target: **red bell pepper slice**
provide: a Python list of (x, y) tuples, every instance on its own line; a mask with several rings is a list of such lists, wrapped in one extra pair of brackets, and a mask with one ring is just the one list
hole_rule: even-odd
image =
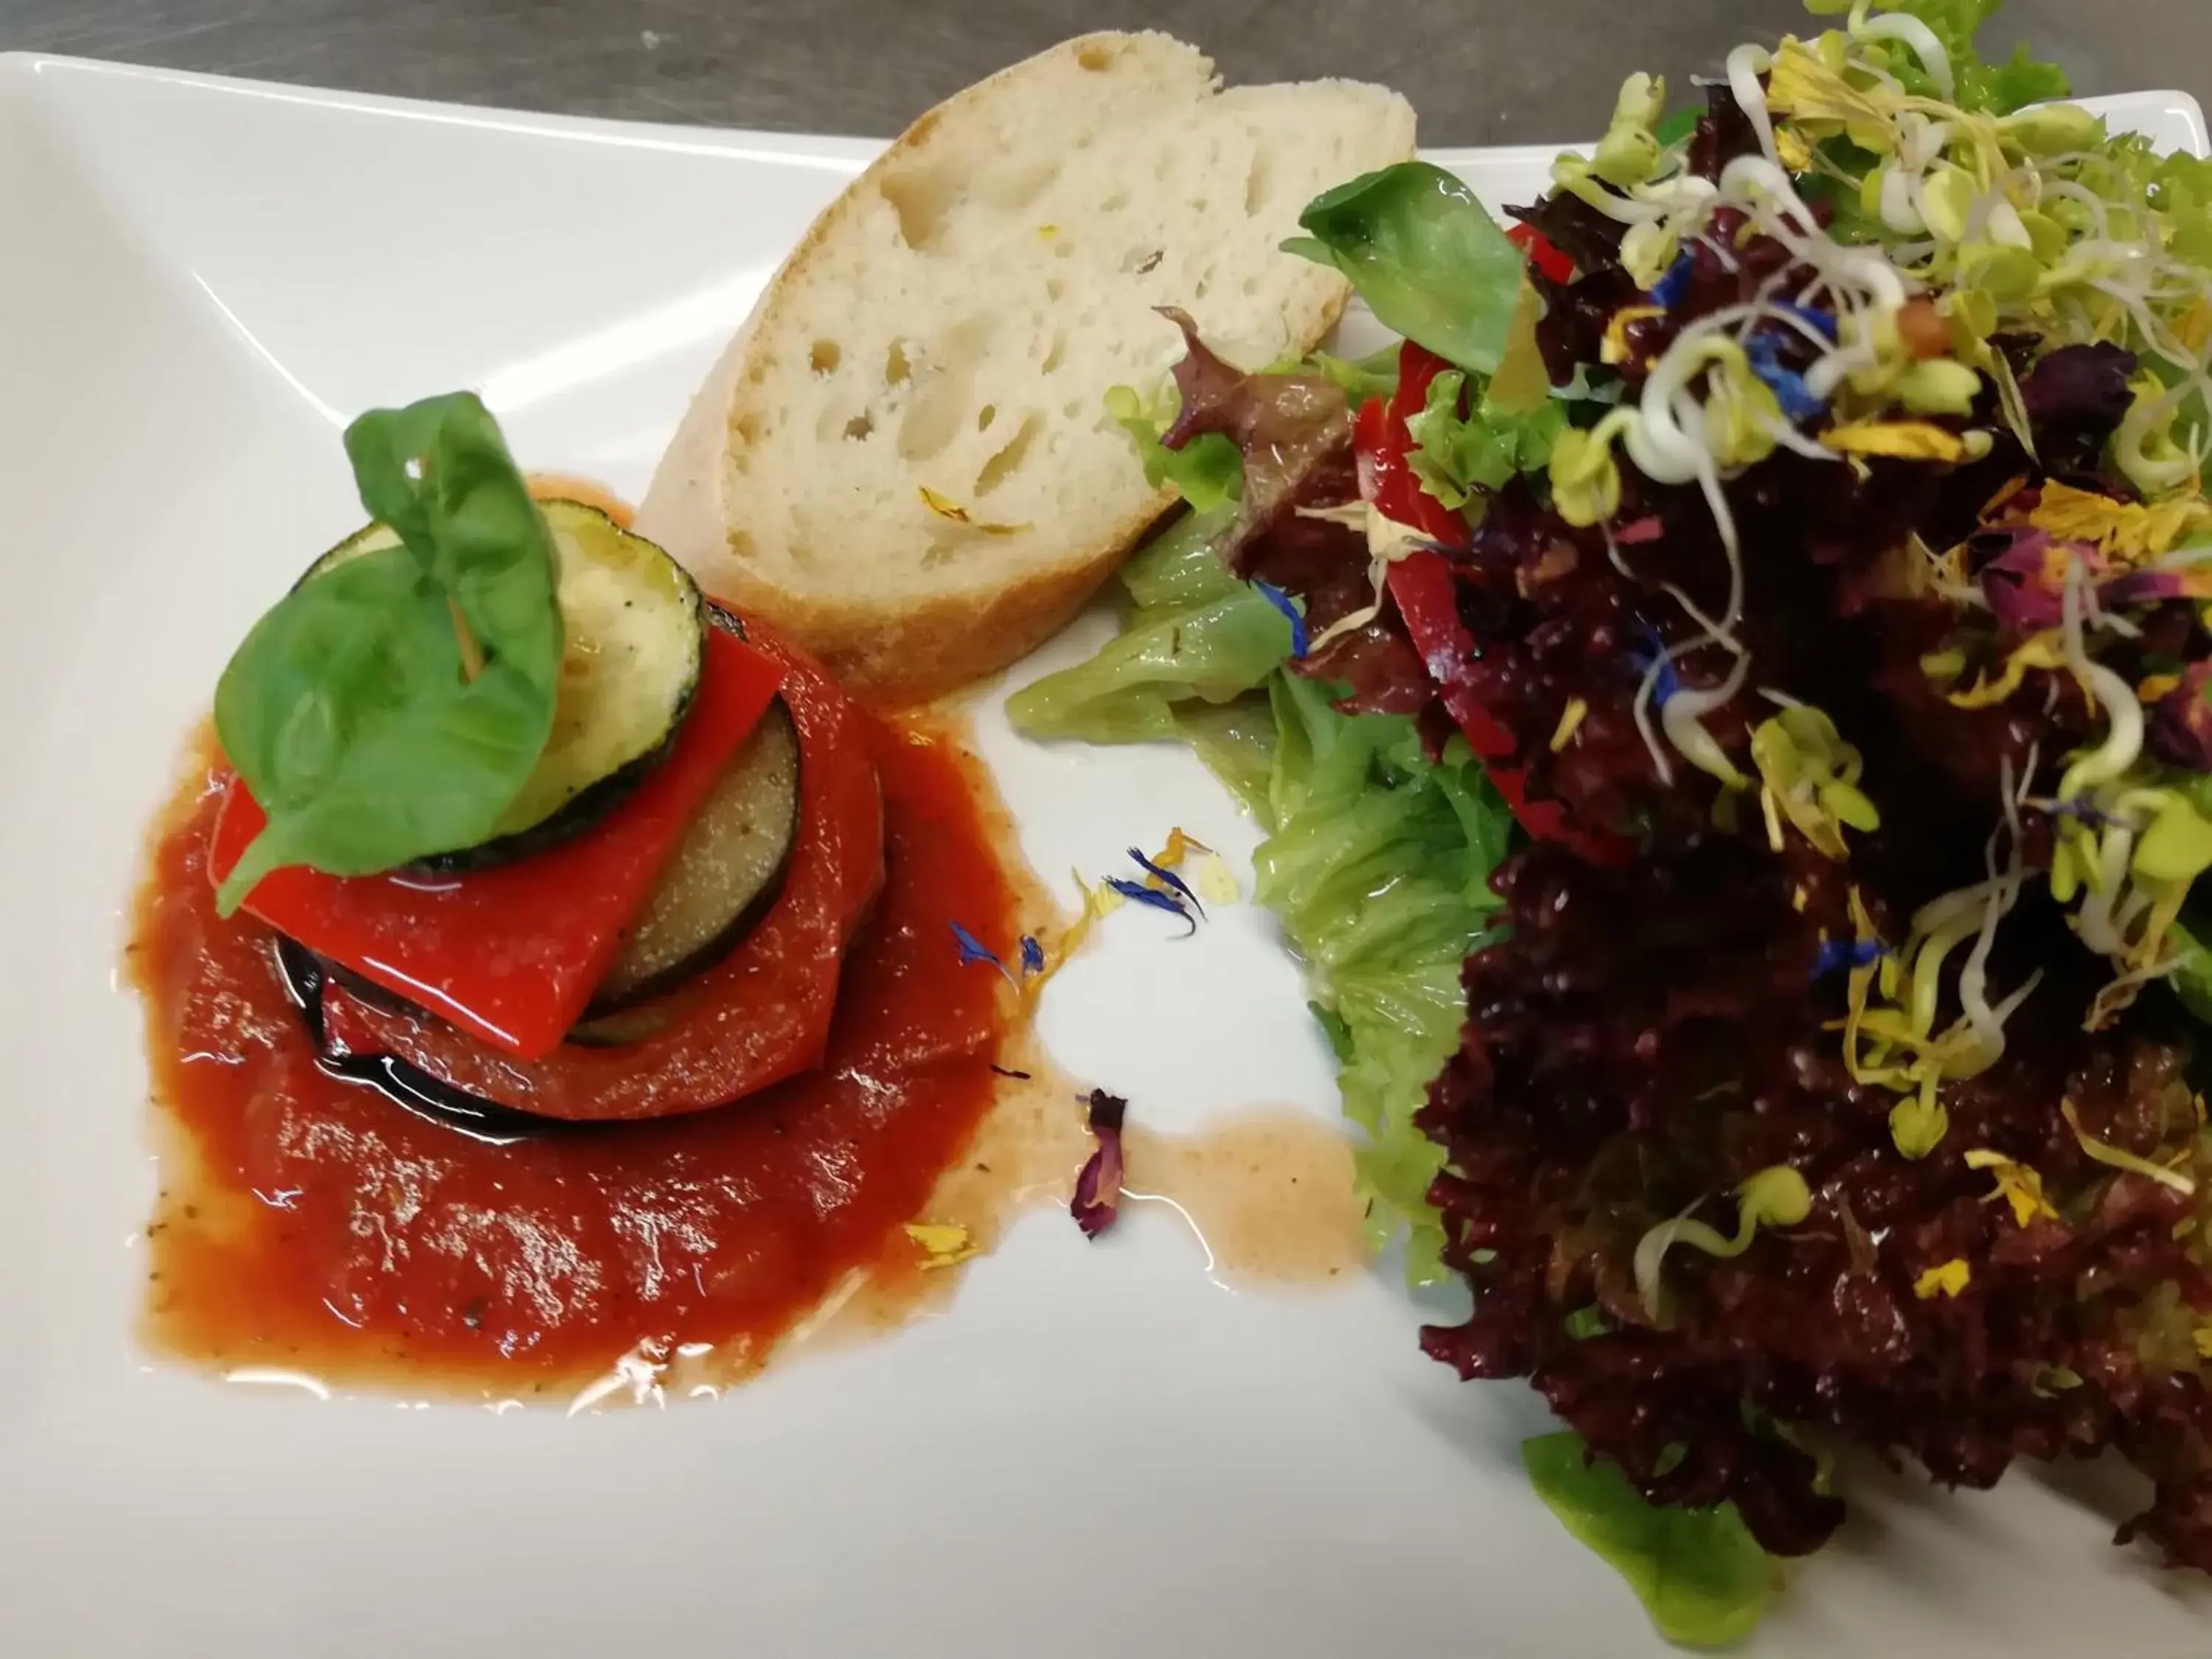
[[(720, 773), (777, 696), (787, 670), (775, 657), (710, 628), (698, 687), (671, 753), (599, 823), (573, 839), (507, 866), (440, 876), (405, 871), (344, 879), (295, 866), (274, 871), (254, 886), (244, 907), (259, 920), (368, 981), (438, 1012), (477, 1039), (528, 1060), (551, 1052), (579, 1017), (618, 951), (623, 928), (639, 908)], [(212, 836), (209, 873), (219, 884), (266, 820), (242, 781), (234, 777)]]
[(1462, 677), (1462, 667), (1474, 649), (1474, 640), (1459, 617), (1453, 574), (1443, 556), (1417, 551), (1393, 562), (1389, 578), (1392, 595), (1447, 708), (1516, 818), (1533, 837), (1563, 843), (1593, 862), (1616, 866), (1627, 862), (1633, 850), (1627, 840), (1608, 832), (1586, 830), (1569, 822), (1560, 800), (1530, 796), (1526, 769), (1501, 763), (1516, 747), (1513, 733), (1486, 709)]
[(1525, 223), (1517, 223), (1508, 229), (1508, 239), (1524, 251), (1528, 264), (1544, 276), (1555, 283), (1563, 284), (1573, 280), (1577, 273), (1574, 262), (1534, 227)]
[(605, 1048), (567, 1043), (538, 1058), (516, 1062), (438, 1018), (374, 1006), (336, 987), (324, 990), (325, 1040), (337, 1052), (393, 1054), (466, 1091), (538, 1115), (577, 1121), (627, 1121), (716, 1108), (820, 1064), (827, 1048), (846, 945), (884, 884), (884, 836), (881, 798), (870, 746), (875, 726), (806, 654), (748, 619), (748, 640), (782, 669), (781, 696), (799, 742), (800, 823), (778, 897), (766, 916), (726, 958), (640, 1011), (655, 1016), (655, 1030), (636, 1041)]
[(1472, 531), (1465, 517), (1426, 493), (1407, 459), (1413, 447), (1408, 421), (1425, 409), (1431, 381), (1453, 365), (1409, 339), (1401, 344), (1398, 385), (1389, 399), (1372, 398), (1362, 406), (1355, 421), (1354, 439), (1362, 497), (1384, 516), (1446, 547), (1463, 548), (1469, 544)]
[[(1521, 824), (1534, 837), (1563, 842), (1595, 862), (1623, 863), (1632, 850), (1626, 841), (1607, 833), (1586, 831), (1568, 823), (1561, 802), (1529, 796), (1525, 769), (1501, 763), (1516, 749), (1513, 734), (1482, 707), (1461, 672), (1474, 645), (1458, 614), (1454, 576), (1444, 557), (1434, 552), (1414, 552), (1392, 562), (1388, 579), (1390, 592), (1443, 702)], [(1431, 382), (1451, 364), (1409, 339), (1401, 345), (1398, 387), (1390, 400), (1372, 399), (1360, 411), (1354, 434), (1363, 496), (1387, 517), (1419, 531), (1431, 541), (1455, 551), (1472, 545), (1472, 528), (1463, 515), (1445, 507), (1423, 490), (1407, 459), (1412, 445), (1408, 418), (1425, 406)]]

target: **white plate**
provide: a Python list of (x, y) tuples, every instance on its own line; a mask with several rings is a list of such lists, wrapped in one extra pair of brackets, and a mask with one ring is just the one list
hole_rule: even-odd
[[(276, 586), (357, 515), (336, 430), (351, 411), (464, 384), (483, 389), (528, 464), (591, 474), (635, 495), (711, 355), (804, 223), (874, 145), (501, 115), (17, 57), (0, 62), (0, 471), (9, 641), (0, 662), (9, 764), (0, 869), (0, 1654), (28, 1659), (608, 1654), (1042, 1654), (1628, 1656), (1661, 1651), (1626, 1588), (1557, 1527), (1525, 1486), (1515, 1447), (1542, 1419), (1522, 1386), (1462, 1387), (1414, 1350), (1415, 1309), (1386, 1271), (1329, 1296), (1226, 1294), (1172, 1216), (1147, 1214), (1093, 1248), (1060, 1215), (1034, 1216), (971, 1275), (950, 1314), (892, 1339), (782, 1370), (722, 1402), (583, 1417), (261, 1392), (149, 1364), (129, 1346), (150, 1185), (137, 1010), (112, 983), (120, 915), (145, 820), (228, 648)], [(1876, 1479), (1837, 1546), (1807, 1567), (1756, 1650), (1797, 1656), (2201, 1654), (2199, 1616), (2136, 1555), (2106, 1548), (2112, 1499), (2015, 1474), (1998, 1496), (1944, 1499)], [(1045, 1005), (1044, 1034), (1065, 1065), (1131, 1095), (1146, 1121), (1174, 1128), (1261, 1103), (1332, 1113), (1330, 1073), (1266, 919), (1246, 908), (1173, 951), (1128, 939), (1072, 966)], [(1255, 838), (1219, 789), (1182, 753), (1024, 746), (991, 714), (984, 738), (1039, 869), (1097, 868), (1174, 823), (1241, 853)], [(1537, 190), (1543, 151), (1449, 155), (1494, 200)], [(2117, 106), (2172, 143), (2203, 145), (2195, 105), (2164, 94)], [(1080, 654), (1106, 625), (1093, 615), (1014, 678)]]

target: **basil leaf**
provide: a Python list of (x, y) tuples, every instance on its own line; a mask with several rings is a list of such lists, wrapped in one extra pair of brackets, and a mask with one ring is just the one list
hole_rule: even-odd
[(1365, 174), (1322, 195), (1308, 205), (1298, 223), (1310, 234), (1285, 242), (1285, 250), (1334, 267), (1346, 276), (1383, 325), (1462, 367), (1487, 374), (1496, 369), (1504, 355), (1522, 279), (1522, 257), (1466, 184), (1430, 162), (1413, 161)]
[(1571, 1534), (1619, 1571), (1642, 1601), (1660, 1634), (1671, 1642), (1694, 1647), (1719, 1647), (1744, 1638), (1761, 1618), (1778, 1581), (1778, 1568), (1753, 1538), (1732, 1504), (1702, 1510), (1662, 1508), (1642, 1498), (1616, 1464), (1590, 1462), (1579, 1436), (1564, 1431), (1528, 1440), (1522, 1447), (1523, 1461), (1536, 1491)]
[(305, 579), (258, 623), (226, 668), (214, 699), (217, 735), (270, 821), (224, 882), (217, 904), (228, 915), (270, 870), (300, 864), (337, 876), (368, 875), (484, 840), (530, 775), (550, 733), (563, 645), (551, 534), (482, 403), (465, 392), (363, 416), (345, 434), (363, 504), (401, 543), (357, 554)]

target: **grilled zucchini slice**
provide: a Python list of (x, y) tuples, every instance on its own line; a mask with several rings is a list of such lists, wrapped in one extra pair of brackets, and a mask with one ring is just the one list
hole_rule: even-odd
[[(487, 841), (423, 860), (426, 867), (447, 871), (489, 867), (530, 856), (586, 830), (627, 795), (671, 750), (699, 683), (704, 657), (705, 605), (690, 574), (658, 546), (629, 532), (597, 507), (558, 499), (540, 503), (558, 552), (557, 592), (567, 640), (552, 731), (537, 765)], [(389, 528), (374, 524), (322, 556), (301, 580), (309, 580), (350, 558), (398, 542)]]
[(780, 699), (726, 765), (630, 928), (573, 1041), (634, 1041), (635, 1020), (621, 1014), (720, 961), (763, 917), (777, 897), (799, 823), (799, 761), (796, 731)]

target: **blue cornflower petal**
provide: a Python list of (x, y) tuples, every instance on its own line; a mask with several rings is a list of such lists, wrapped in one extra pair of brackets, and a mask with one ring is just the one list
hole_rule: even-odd
[(1663, 308), (1671, 309), (1682, 297), (1694, 272), (1695, 262), (1692, 255), (1686, 252), (1681, 253), (1650, 291), (1654, 303)]
[(1176, 896), (1138, 881), (1109, 875), (1104, 879), (1108, 886), (1127, 900), (1158, 909), (1185, 921), (1189, 933), (1196, 931), (1196, 921)]
[(1885, 946), (1877, 939), (1847, 940), (1830, 939), (1821, 943), (1814, 969), (1815, 979), (1870, 965), (1880, 959), (1885, 952)]
[(992, 967), (1012, 982), (1014, 978), (1000, 957), (961, 924), (955, 921), (949, 923), (957, 943), (960, 963), (963, 965), (984, 963)]
[(1833, 313), (1789, 302), (1776, 302), (1774, 309), (1786, 313), (1820, 331), (1832, 344), (1839, 339), (1839, 326)]
[(1293, 658), (1304, 658), (1310, 647), (1310, 638), (1305, 619), (1291, 598), (1284, 590), (1263, 580), (1254, 580), (1250, 585), (1271, 605), (1289, 620), (1291, 629), (1291, 654)]
[(1801, 374), (1781, 365), (1779, 359), (1780, 341), (1770, 334), (1753, 334), (1746, 342), (1746, 354), (1753, 373), (1773, 392), (1786, 417), (1795, 423), (1825, 413), (1826, 404), (1810, 392)]
[(1204, 915), (1203, 908), (1194, 892), (1178, 875), (1146, 857), (1138, 848), (1132, 847), (1127, 849), (1129, 856), (1149, 874), (1156, 878), (1180, 894), (1200, 915)]
[(1650, 672), (1655, 661), (1662, 665), (1654, 686), (1654, 706), (1662, 708), (1680, 690), (1679, 676), (1656, 630), (1646, 623), (1643, 627), (1643, 643), (1630, 652), (1631, 661), (1640, 676)]

